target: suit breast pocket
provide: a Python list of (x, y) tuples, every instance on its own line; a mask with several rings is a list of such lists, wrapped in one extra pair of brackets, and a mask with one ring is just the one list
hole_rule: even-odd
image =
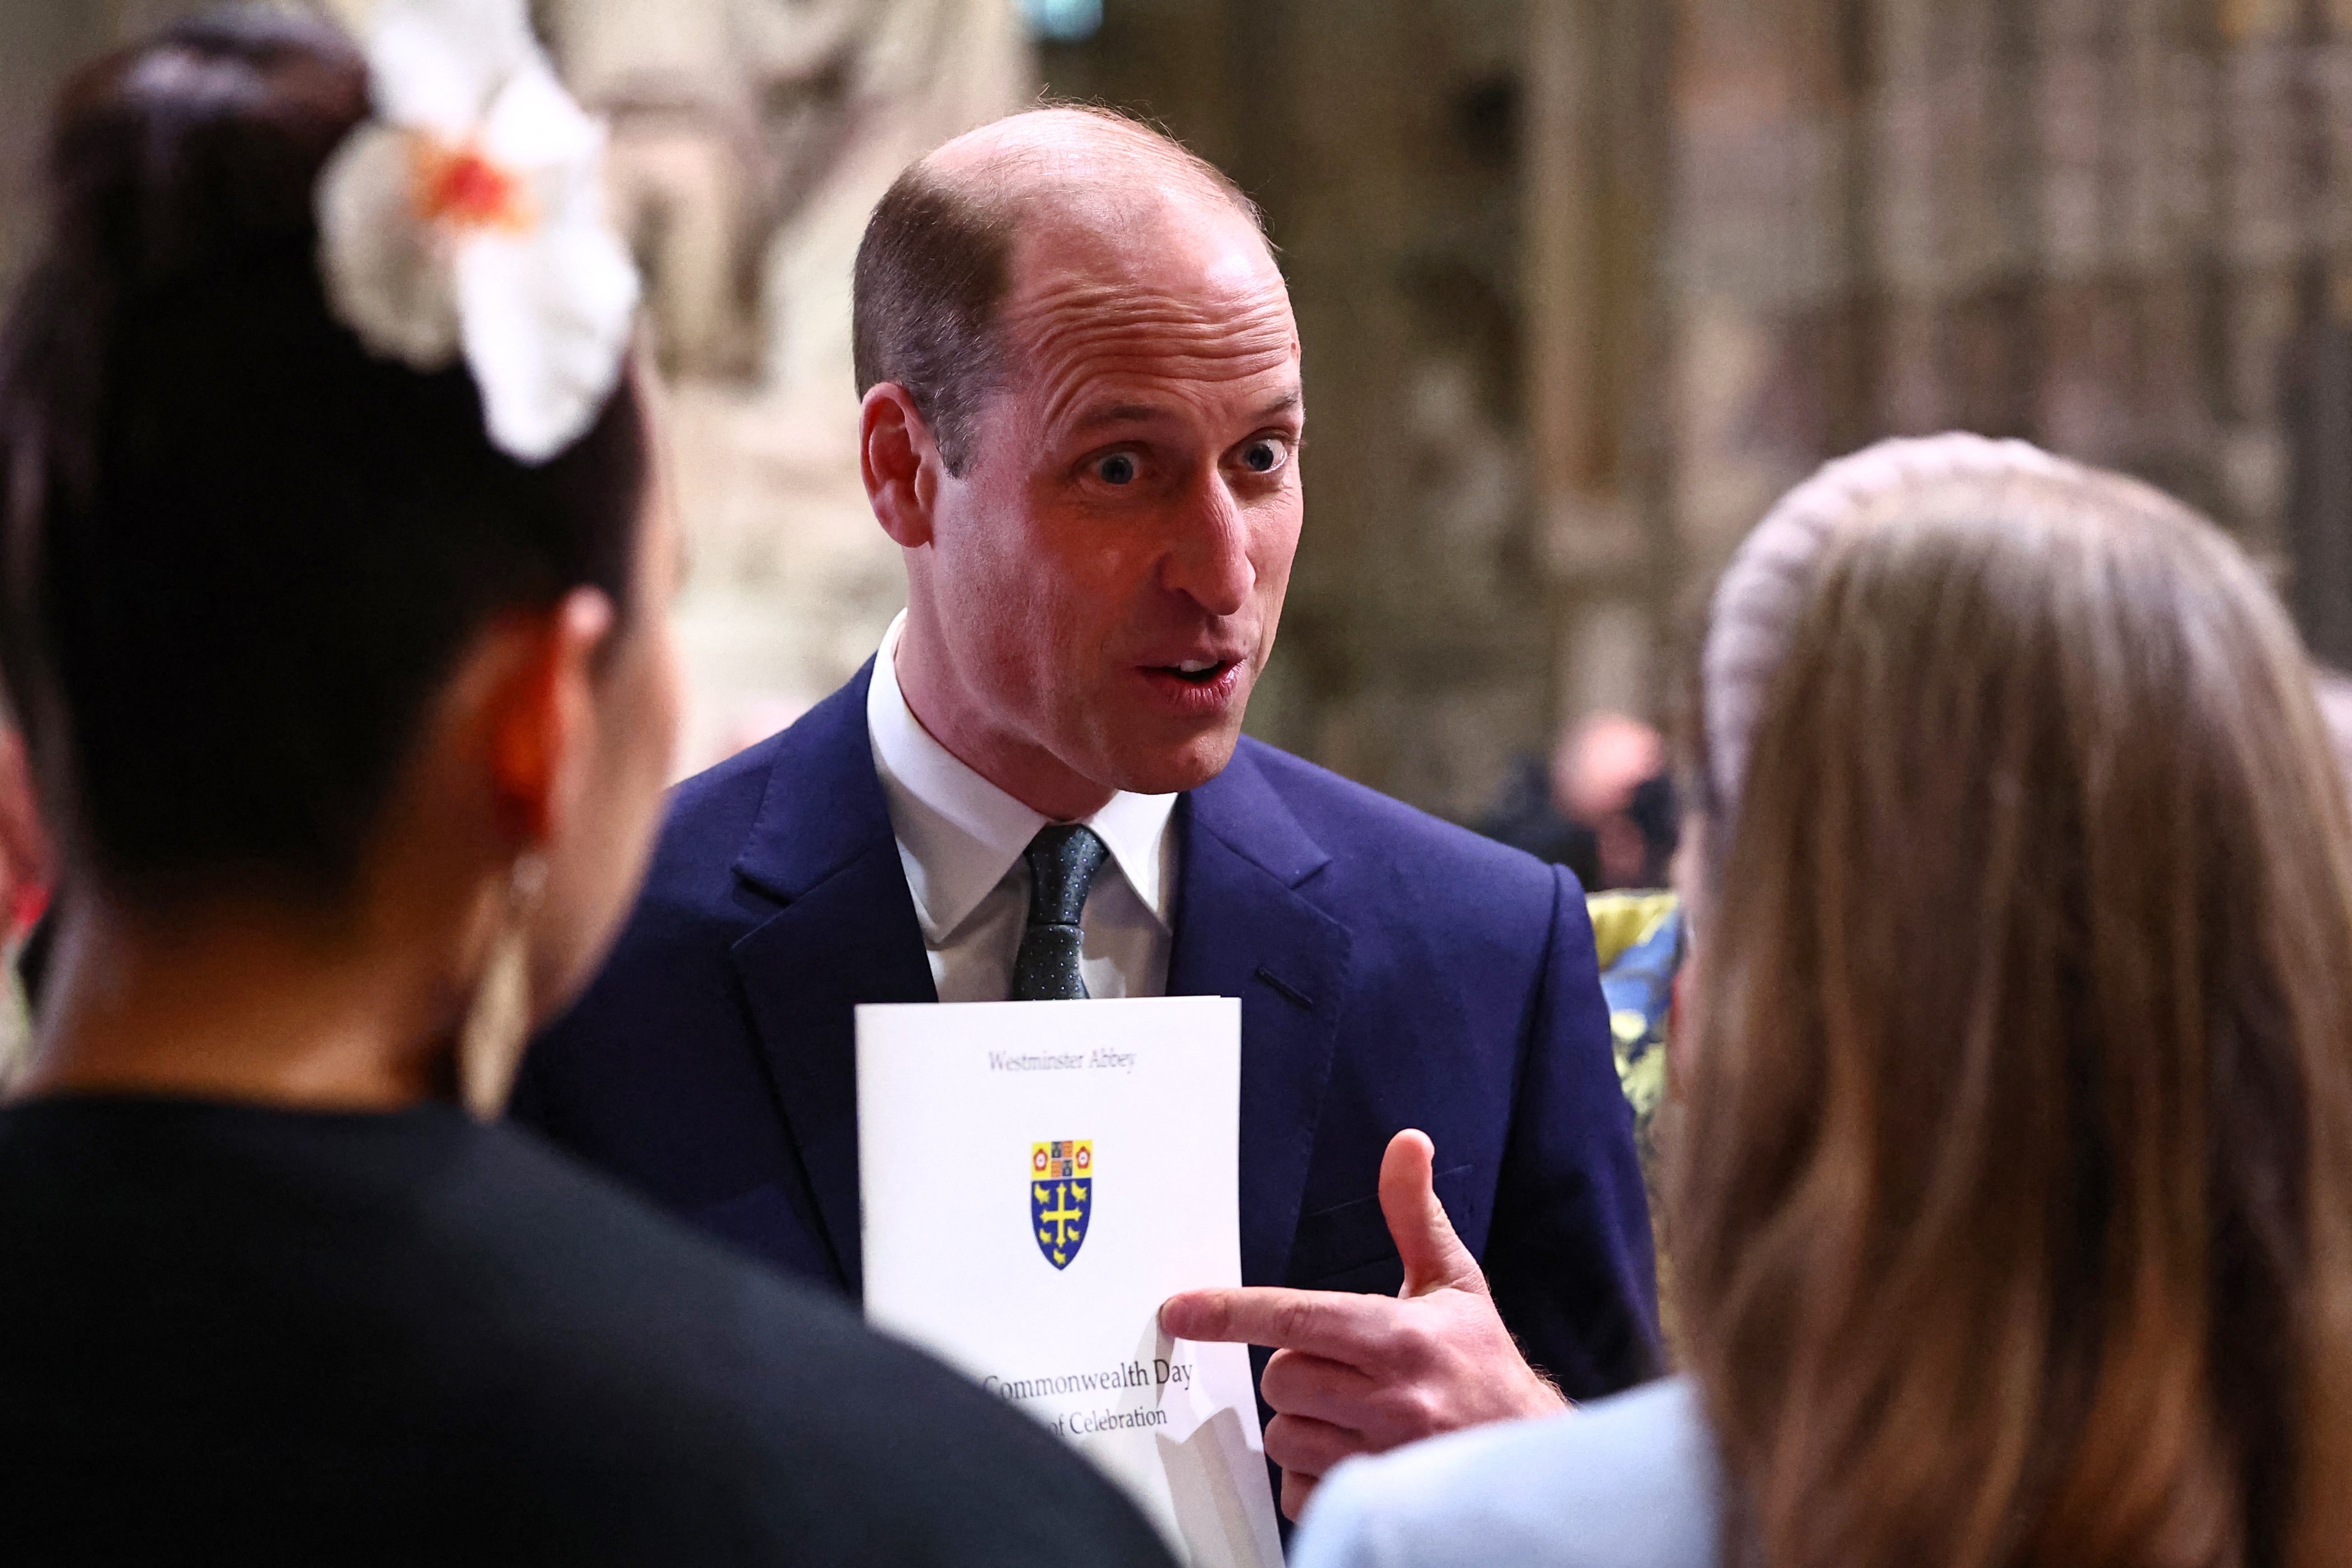
[[(1402, 1266), (1375, 1194), (1302, 1215), (1294, 1241), (1287, 1282), (1295, 1288), (1393, 1294), (1402, 1287)], [(1482, 1196), (1475, 1184), (1475, 1166), (1466, 1163), (1435, 1173), (1433, 1188), (1456, 1229), (1469, 1227)]]

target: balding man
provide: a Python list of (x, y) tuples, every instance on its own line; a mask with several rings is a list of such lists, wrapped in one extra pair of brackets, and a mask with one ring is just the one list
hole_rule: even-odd
[(1243, 1009), (1240, 1213), (1244, 1289), (1179, 1296), (1162, 1310), (1171, 1333), (1279, 1348), (1260, 1375), (1286, 1513), (1340, 1458), (1478, 1421), (1539, 1413), (1638, 1381), (1657, 1362), (1649, 1229), (1580, 890), (1571, 878), (1239, 736), (1247, 699), (1271, 652), (1302, 519), (1300, 352), (1286, 287), (1247, 201), (1213, 169), (1152, 132), (1105, 114), (1058, 109), (1019, 115), (959, 139), (906, 173), (874, 213), (858, 261), (855, 303), (865, 480), (879, 525), (904, 550), (910, 604), (866, 671), (789, 730), (681, 787), (642, 904), (592, 994), (531, 1056), (520, 1104), (550, 1134), (688, 1216), (796, 1272), (856, 1293), (860, 1271), (853, 1009), (857, 1004), (1183, 994), (1238, 996)]

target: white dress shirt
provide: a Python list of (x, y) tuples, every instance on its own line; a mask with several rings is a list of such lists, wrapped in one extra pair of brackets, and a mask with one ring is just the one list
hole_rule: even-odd
[[(1007, 1000), (1028, 906), (1030, 876), (1023, 855), (1035, 834), (1051, 820), (1013, 798), (950, 753), (912, 714), (896, 676), (895, 658), (906, 617), (902, 612), (887, 632), (876, 662), (866, 714), (873, 753), (940, 1002)], [(1086, 821), (1108, 847), (1109, 858), (1095, 876), (1083, 913), (1084, 950), (1079, 968), (1089, 995), (1097, 999), (1165, 994), (1176, 878), (1175, 836), (1168, 831), (1176, 796), (1120, 794)]]

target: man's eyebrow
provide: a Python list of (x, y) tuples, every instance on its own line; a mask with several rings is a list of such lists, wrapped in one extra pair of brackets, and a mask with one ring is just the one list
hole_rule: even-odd
[(1283, 415), (1296, 412), (1303, 406), (1303, 390), (1298, 388), (1293, 388), (1262, 408), (1255, 416), (1255, 422), (1264, 423)]
[(1150, 423), (1167, 416), (1169, 411), (1160, 406), (1147, 404), (1122, 403), (1105, 405), (1091, 411), (1077, 422), (1077, 429), (1089, 431), (1109, 426)]
[[(1104, 405), (1089, 412), (1076, 422), (1076, 429), (1089, 432), (1114, 426), (1148, 424), (1171, 416), (1171, 410), (1158, 405), (1136, 403), (1117, 403)], [(1263, 423), (1299, 409), (1303, 405), (1303, 393), (1298, 389), (1292, 389), (1262, 407), (1253, 416), (1253, 423)]]

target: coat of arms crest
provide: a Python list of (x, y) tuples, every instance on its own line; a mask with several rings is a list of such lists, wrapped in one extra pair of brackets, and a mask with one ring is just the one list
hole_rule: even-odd
[(1091, 1211), (1094, 1182), (1091, 1140), (1039, 1142), (1034, 1144), (1029, 1174), (1032, 1221), (1040, 1251), (1056, 1269), (1065, 1268), (1076, 1256), (1085, 1237)]

